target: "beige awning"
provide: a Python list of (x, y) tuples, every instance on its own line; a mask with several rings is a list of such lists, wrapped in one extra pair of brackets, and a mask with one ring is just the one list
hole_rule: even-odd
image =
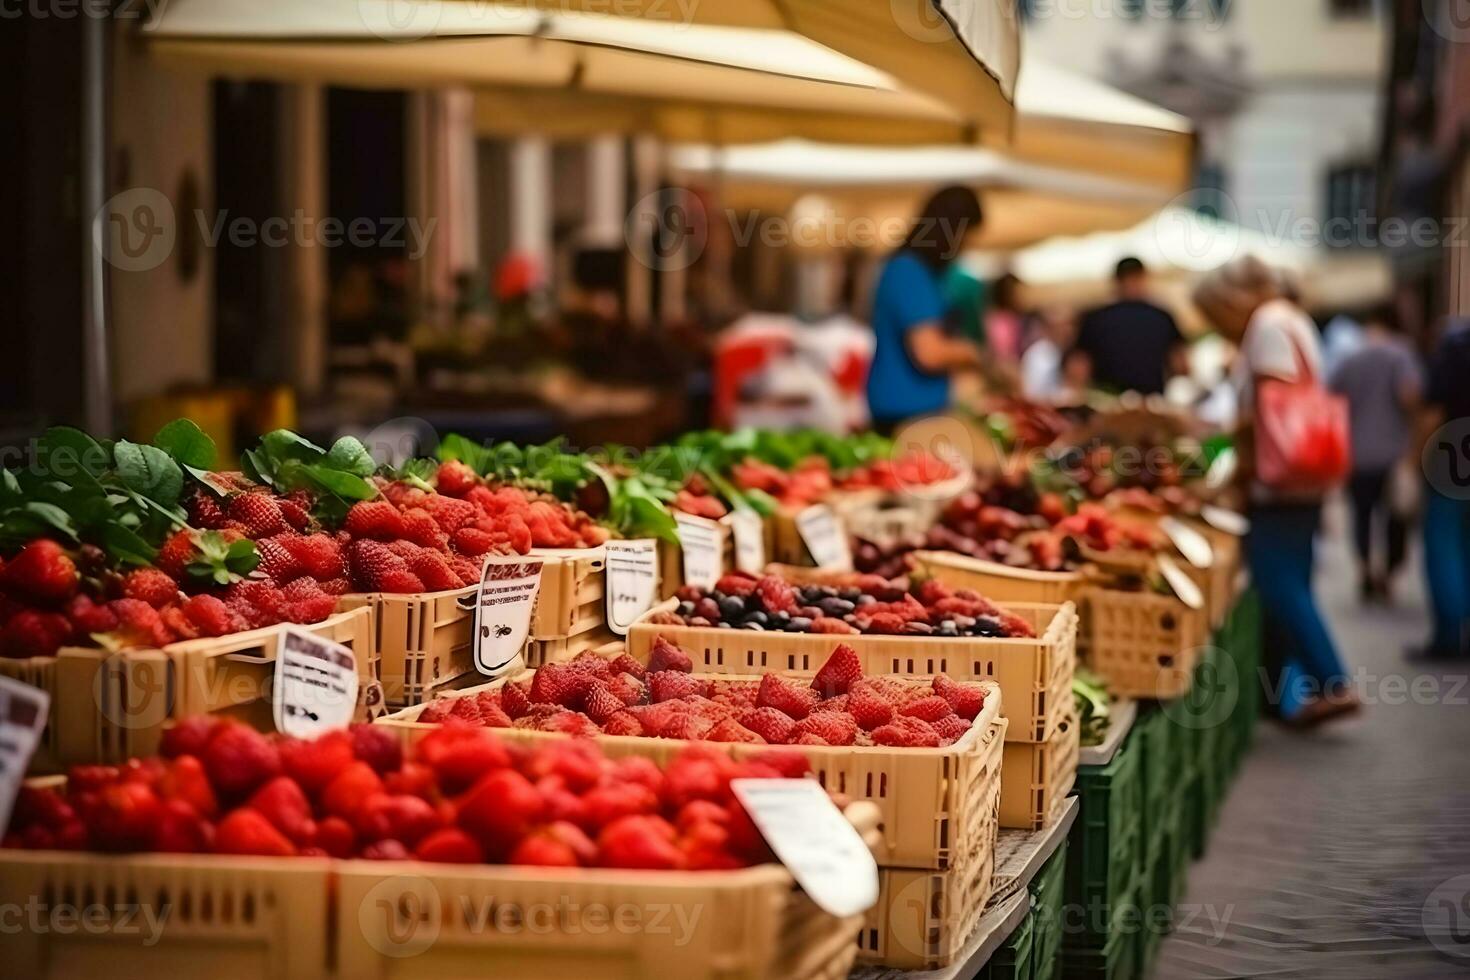
[[(894, 11), (961, 7), (969, 17), (936, 20), (904, 32), (889, 4), (789, 2), (791, 16), (777, 19), (773, 4), (749, 0), (558, 0), (542, 10), (511, 0), (171, 0), (144, 30), (155, 55), (169, 64), (227, 76), (316, 81), (375, 88), (470, 87), (493, 94), (494, 108), (479, 113), (483, 129), (577, 133), (638, 128), (673, 138), (730, 142), (797, 134), (857, 142), (971, 141), (1008, 134), (1016, 60), (1014, 24), (1006, 14), (1010, 0), (973, 0), (974, 7), (949, 0), (891, 0)], [(848, 55), (866, 51), (882, 54), (869, 64)], [(996, 65), (981, 62), (975, 53), (994, 50)], [(891, 51), (878, 42), (884, 23)]]

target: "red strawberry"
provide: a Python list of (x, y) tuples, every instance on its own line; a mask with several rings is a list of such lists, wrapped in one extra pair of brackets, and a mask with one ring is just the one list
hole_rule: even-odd
[(888, 725), (881, 726), (872, 732), (872, 738), (876, 744), (897, 747), (938, 747), (941, 741), (939, 734), (928, 723), (913, 717), (904, 717)]
[(201, 759), (215, 788), (226, 797), (243, 797), (278, 774), (282, 768), (279, 749), (265, 736), (242, 724), (228, 724), (223, 726), (208, 740)]
[(668, 805), (677, 810), (697, 798), (723, 804), (730, 798), (729, 784), (735, 768), (728, 755), (706, 746), (685, 748), (668, 766), (664, 774), (663, 798)]
[(163, 731), (159, 744), (159, 754), (167, 760), (186, 755), (201, 757), (208, 742), (224, 724), (219, 719), (207, 716), (192, 716), (175, 722)]
[(1007, 637), (1018, 638), (1033, 638), (1037, 635), (1034, 629), (1028, 622), (1017, 615), (1007, 612), (1003, 612), (998, 616)]
[(628, 711), (624, 710), (616, 713), (602, 723), (602, 731), (608, 735), (633, 736), (640, 736), (644, 734), (643, 727), (637, 718)]
[(325, 814), (349, 820), (365, 799), (384, 790), (382, 780), (369, 764), (359, 761), (354, 761), (344, 768), (325, 786), (320, 795), (320, 808)]
[(213, 840), (213, 830), (190, 804), (180, 799), (164, 801), (148, 849), (161, 853), (200, 853), (209, 850)]
[(369, 539), (381, 541), (393, 541), (403, 538), (404, 525), (399, 511), (386, 500), (357, 501), (349, 510), (343, 525), (344, 529), (355, 539)]
[(610, 691), (606, 685), (598, 682), (591, 687), (585, 698), (583, 710), (593, 721), (601, 725), (614, 715), (624, 710), (626, 706), (622, 700)]
[(412, 846), (429, 833), (439, 828), (441, 822), (437, 811), (430, 803), (416, 796), (408, 795), (393, 796), (386, 793), (380, 793), (367, 797), (355, 812), (351, 821), (361, 840), (393, 839)]
[(766, 575), (760, 578), (756, 584), (755, 592), (761, 599), (767, 611), (772, 613), (781, 612), (794, 612), (799, 606), (796, 590), (790, 584), (775, 576)]
[(697, 741), (706, 739), (715, 724), (712, 719), (696, 715), (684, 714), (673, 719), (661, 728), (659, 735), (664, 738), (688, 741)]
[(461, 792), (492, 771), (504, 768), (510, 764), (510, 755), (502, 742), (483, 728), (471, 728), (458, 723), (451, 723), (430, 733), (418, 744), (417, 759), (433, 770), (442, 789), (449, 794)]
[(421, 504), (434, 518), (444, 532), (451, 535), (472, 522), (478, 517), (476, 506), (467, 501), (440, 494), (430, 495)]
[(500, 858), (507, 854), (541, 817), (545, 806), (544, 800), (531, 783), (517, 771), (509, 769), (499, 769), (484, 776), (470, 788), (458, 805), (457, 824), (481, 843), (490, 857)]
[(529, 758), (521, 767), (522, 773), (535, 782), (554, 775), (573, 791), (582, 792), (597, 783), (602, 776), (605, 762), (603, 755), (591, 742), (561, 742), (546, 745)]
[(256, 570), (277, 584), (284, 585), (303, 573), (303, 568), (287, 543), (295, 536), (280, 535), (256, 541), (256, 550), (260, 560)]
[(279, 776), (268, 781), (251, 796), (247, 805), (267, 818), (274, 827), (296, 844), (300, 845), (315, 836), (316, 830), (310, 803), (298, 783), (289, 777)]
[(591, 864), (597, 854), (597, 847), (580, 828), (569, 822), (558, 821), (537, 829), (522, 839), (511, 852), (507, 860), (509, 864), (558, 867), (577, 867)]
[(555, 704), (574, 709), (580, 709), (593, 679), (585, 673), (562, 663), (550, 663), (537, 670), (533, 676), (530, 691), (531, 702)]
[(98, 850), (122, 852), (146, 849), (152, 840), (154, 829), (162, 813), (162, 803), (152, 788), (143, 782), (125, 781), (103, 787), (97, 794), (94, 805), (89, 808), (85, 818), (88, 827), (91, 846)]
[(327, 581), (345, 576), (347, 569), (341, 546), (331, 535), (319, 533), (310, 535), (294, 535), (283, 540), (301, 569), (307, 574), (320, 581)]
[(742, 572), (732, 572), (720, 577), (715, 586), (715, 590), (730, 595), (745, 597), (754, 593), (756, 589), (756, 579)]
[(658, 703), (684, 698), (696, 695), (707, 695), (710, 684), (691, 675), (673, 670), (661, 670), (648, 674), (648, 686), (652, 703)]
[(272, 495), (266, 492), (250, 492), (235, 495), (227, 502), (226, 511), (229, 518), (242, 524), (247, 535), (252, 539), (259, 540), (279, 533), (287, 528), (280, 509)]
[(485, 859), (484, 851), (476, 840), (457, 827), (448, 827), (434, 831), (420, 840), (413, 854), (418, 860), (441, 863), (470, 864), (482, 864)]
[(593, 721), (580, 711), (560, 710), (543, 715), (534, 726), (539, 731), (558, 732), (579, 737), (594, 737), (601, 731)]
[(422, 508), (413, 508), (402, 512), (403, 537), (409, 541), (424, 547), (438, 550), (447, 549), (449, 538), (441, 529), (430, 513)]
[(832, 654), (817, 673), (811, 685), (824, 699), (847, 693), (854, 682), (860, 680), (863, 676), (862, 662), (855, 650), (849, 645), (843, 644), (836, 647)]
[(836, 746), (853, 745), (859, 728), (852, 716), (843, 712), (818, 712), (796, 723), (792, 733), (794, 738), (799, 738), (804, 735), (815, 735), (823, 739), (826, 744)]
[(857, 628), (840, 619), (822, 616), (813, 619), (810, 631), (815, 634), (844, 635), (856, 634), (860, 632)]
[(426, 590), (433, 592), (455, 590), (462, 588), (461, 580), (444, 556), (435, 551), (426, 549), (409, 560), (409, 568), (422, 582)]
[[(641, 783), (615, 780), (595, 787), (582, 797), (587, 828), (594, 832), (626, 816), (654, 813), (658, 807), (658, 797), (653, 789)], [(661, 784), (663, 776), (654, 769)]]
[(693, 673), (693, 661), (689, 654), (660, 634), (655, 640), (651, 650), (646, 671), (650, 674), (661, 671), (678, 671), (686, 673)]
[[(623, 651), (609, 663), (609, 672), (614, 675), (622, 673), (627, 673), (640, 680), (644, 679), (646, 675), (646, 668), (628, 653)], [(692, 660), (690, 666), (692, 671)]]
[(332, 732), (313, 740), (286, 740), (280, 743), (279, 750), (283, 772), (310, 794), (318, 794), (355, 760), (351, 736), (344, 732)]
[(676, 832), (668, 822), (657, 816), (645, 815), (623, 817), (604, 828), (597, 838), (598, 862), (603, 867), (634, 869), (671, 870), (683, 866), (683, 855), (674, 843)]
[(934, 692), (945, 699), (957, 715), (968, 721), (973, 721), (983, 709), (986, 696), (986, 690), (978, 685), (958, 683), (947, 675), (941, 674), (934, 677), (932, 685)]
[(630, 674), (623, 673), (615, 676), (608, 683), (609, 690), (622, 701), (624, 705), (631, 706), (646, 703), (648, 694), (646, 685), (636, 677)]
[(203, 765), (198, 758), (192, 755), (181, 755), (172, 761), (158, 781), (156, 789), (163, 800), (181, 800), (188, 803), (195, 813), (205, 818), (213, 818), (218, 811), (218, 803)]
[(804, 719), (815, 706), (818, 700), (818, 694), (809, 688), (800, 688), (787, 681), (778, 674), (768, 673), (762, 678), (756, 701), (758, 707), (773, 707), (796, 720)]
[(73, 627), (73, 636), (80, 641), (94, 634), (111, 632), (117, 627), (117, 617), (106, 605), (95, 603), (90, 596), (80, 592), (71, 599), (67, 606), (66, 615)]
[(747, 743), (764, 744), (766, 739), (745, 727), (731, 718), (726, 718), (715, 724), (705, 736), (706, 740), (713, 742), (732, 743), (736, 742)]
[(157, 610), (142, 600), (124, 598), (111, 601), (107, 607), (117, 617), (118, 625), (112, 636), (124, 647), (137, 648), (161, 647), (168, 644), (172, 639)]
[(0, 575), (0, 582), (4, 587), (22, 597), (48, 604), (59, 604), (66, 601), (76, 591), (78, 576), (75, 564), (57, 542), (47, 539), (38, 539), (25, 546), (17, 555), (6, 563)]
[(946, 716), (954, 713), (948, 701), (936, 695), (931, 695), (911, 702), (900, 709), (899, 715), (918, 718), (931, 723), (938, 721)]
[(402, 744), (392, 732), (385, 727), (355, 722), (349, 727), (354, 753), (359, 760), (366, 762), (380, 774), (387, 774), (397, 770), (403, 762)]
[(13, 615), (0, 632), (0, 654), (17, 659), (52, 656), (73, 634), (73, 626), (64, 615), (27, 609)]
[(894, 713), (892, 705), (871, 687), (865, 684), (858, 684), (849, 691), (846, 709), (860, 728), (870, 731), (888, 723), (892, 720)]
[(795, 724), (791, 718), (783, 712), (773, 707), (761, 707), (745, 714), (740, 719), (740, 725), (772, 744), (783, 744), (788, 741)]
[[(311, 504), (310, 500), (300, 491), (293, 491), (292, 495), (276, 500), (283, 519), (289, 527), (299, 532), (307, 529), (311, 522), (310, 510)], [(302, 493), (302, 497), (297, 497), (296, 493)]]
[(474, 527), (462, 527), (454, 532), (452, 539), (454, 549), (463, 555), (477, 557), (491, 552), (495, 547), (494, 537), (488, 532)]
[(188, 620), (198, 631), (200, 635), (213, 637), (224, 636), (236, 631), (236, 619), (224, 602), (212, 595), (201, 594), (188, 598), (181, 608)]
[(351, 576), (356, 586), (364, 592), (386, 591), (383, 587), (385, 581), (393, 574), (407, 571), (407, 567), (403, 560), (393, 553), (381, 542), (363, 540), (352, 542), (348, 548), (348, 559)]
[(216, 530), (224, 528), (228, 519), (216, 498), (204, 490), (200, 490), (191, 497), (186, 506), (190, 524), (195, 527)]
[(169, 606), (160, 610), (160, 619), (174, 641), (196, 639), (202, 635), (187, 617), (179, 606)]
[(506, 683), (501, 690), (502, 697), (501, 701), (502, 707), (510, 718), (516, 719), (525, 715), (530, 708), (529, 686), (515, 683)]
[(285, 836), (261, 814), (252, 809), (240, 808), (227, 815), (217, 826), (214, 841), (214, 852), (223, 854), (285, 857), (295, 855), (296, 849), (289, 839)]
[(352, 855), (356, 847), (357, 836), (351, 825), (346, 819), (335, 816), (327, 816), (316, 823), (316, 833), (312, 841), (313, 845), (322, 849), (327, 855), (338, 858), (346, 858)]
[(411, 857), (411, 853), (405, 845), (397, 840), (387, 839), (371, 843), (362, 849), (358, 856), (364, 860), (391, 861), (405, 861)]
[(480, 483), (473, 469), (461, 461), (452, 460), (441, 463), (436, 474), (435, 485), (439, 493), (461, 499)]
[(960, 739), (970, 730), (971, 722), (957, 714), (950, 714), (941, 719), (932, 726), (939, 735), (943, 744), (950, 744)]
[(155, 565), (164, 572), (177, 580), (182, 580), (186, 572), (187, 565), (193, 560), (197, 550), (194, 541), (192, 532), (188, 530), (179, 530), (170, 536), (160, 548), (155, 558)]

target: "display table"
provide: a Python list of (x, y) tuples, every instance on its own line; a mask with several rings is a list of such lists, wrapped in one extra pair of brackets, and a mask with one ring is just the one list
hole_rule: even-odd
[(1124, 698), (1117, 698), (1111, 706), (1109, 731), (1105, 739), (1100, 745), (1080, 748), (1078, 767), (1104, 766), (1111, 762), (1131, 729), (1137, 717), (1138, 705), (1135, 700)]

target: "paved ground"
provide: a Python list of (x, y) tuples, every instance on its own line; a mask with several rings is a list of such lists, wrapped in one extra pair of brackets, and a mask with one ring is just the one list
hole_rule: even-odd
[[(1470, 682), (1470, 665), (1425, 669), (1406, 663), (1401, 649), (1427, 632), (1418, 568), (1404, 579), (1396, 610), (1359, 610), (1348, 552), (1340, 537), (1328, 542), (1319, 561), (1320, 592), (1349, 665), (1359, 671), (1358, 689), (1369, 705), (1362, 716), (1304, 736), (1266, 721), (1227, 802), (1205, 858), (1193, 868), (1181, 909), (1197, 918), (1164, 942), (1152, 975), (1159, 980), (1182, 978), (1433, 978), (1470, 976)], [(1406, 688), (1417, 683), (1420, 698)]]

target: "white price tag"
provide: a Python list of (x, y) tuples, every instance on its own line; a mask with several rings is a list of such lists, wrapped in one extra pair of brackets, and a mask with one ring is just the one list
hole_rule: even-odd
[(1168, 516), (1161, 521), (1159, 526), (1189, 563), (1198, 569), (1207, 569), (1213, 567), (1215, 555), (1213, 547), (1207, 538), (1196, 529), (1174, 517)]
[(1208, 504), (1201, 507), (1200, 515), (1211, 527), (1228, 534), (1238, 537), (1243, 537), (1250, 532), (1250, 522), (1246, 517), (1234, 511), (1214, 505)]
[(483, 674), (494, 677), (506, 672), (518, 660), (523, 661), (523, 649), (529, 635), (531, 622), (539, 589), (544, 562), (517, 556), (488, 556), (483, 567), (481, 583), (476, 598), (476, 608), (474, 650), (477, 669)]
[(625, 636), (630, 626), (650, 608), (656, 600), (659, 580), (656, 541), (652, 539), (611, 540), (606, 543), (606, 563), (605, 604), (607, 624), (616, 635)]
[(276, 730), (291, 737), (312, 738), (330, 731), (344, 729), (353, 719), (357, 705), (358, 679), (354, 653), (347, 647), (294, 626), (284, 626), (275, 663), (273, 694), (273, 718)]
[(722, 529), (717, 522), (687, 514), (675, 513), (681, 547), (685, 583), (704, 588), (712, 588), (724, 573), (724, 563)]
[(7, 677), (0, 677), (0, 833), (7, 827), (16, 796), (47, 720), (50, 697), (46, 692)]
[(1196, 610), (1204, 609), (1206, 599), (1199, 587), (1179, 565), (1169, 555), (1161, 555), (1158, 560), (1159, 569), (1169, 587), (1180, 600), (1191, 609)]
[(736, 567), (741, 571), (757, 576), (763, 574), (767, 561), (764, 536), (764, 524), (759, 514), (749, 510), (737, 509), (728, 516), (727, 520), (733, 534)]
[(845, 917), (863, 913), (877, 903), (879, 892), (878, 865), (860, 835), (831, 801), (826, 791), (813, 779), (736, 779), (731, 782), (731, 788), (775, 853), (814, 902), (831, 915)]
[(818, 568), (839, 571), (852, 571), (853, 561), (845, 523), (830, 507), (823, 503), (807, 507), (797, 514), (795, 519), (798, 531)]
[(1238, 459), (1235, 449), (1226, 447), (1215, 459), (1208, 469), (1205, 476), (1205, 482), (1208, 488), (1215, 490), (1221, 489), (1233, 481), (1238, 469)]

